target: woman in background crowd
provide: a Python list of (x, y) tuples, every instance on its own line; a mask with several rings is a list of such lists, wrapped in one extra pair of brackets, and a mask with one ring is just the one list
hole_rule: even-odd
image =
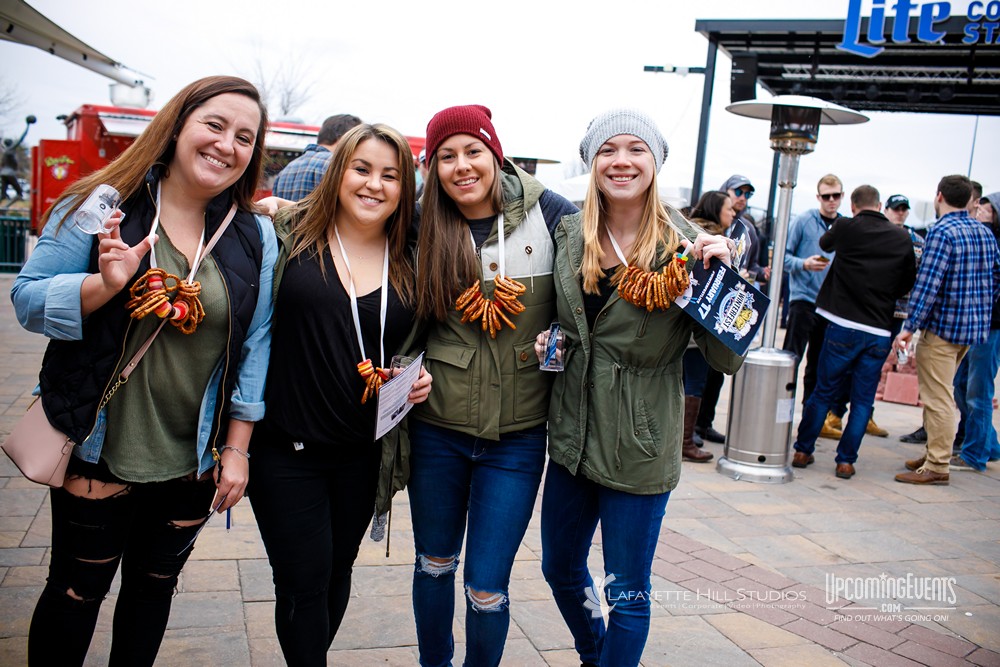
[[(950, 464), (953, 469), (971, 469), (984, 472), (987, 462), (1000, 459), (1000, 446), (992, 419), (995, 380), (1000, 364), (1000, 301), (994, 301), (989, 334), (986, 342), (971, 346), (960, 364), (954, 380), (955, 399), (960, 411), (964, 428), (964, 440), (959, 453), (953, 456)], [(989, 227), (996, 239), (1000, 242), (1000, 191), (981, 198), (975, 218)]]
[[(713, 454), (699, 448), (702, 444), (700, 438), (695, 442), (695, 429), (703, 395), (709, 375), (713, 372), (702, 353), (691, 341), (683, 356), (683, 373), (685, 393), (684, 418), (682, 449), (682, 459), (700, 463), (709, 462), (714, 458)], [(724, 191), (710, 191), (703, 194), (691, 212), (691, 219), (700, 226), (707, 234), (722, 235), (731, 225), (735, 217), (732, 198)]]

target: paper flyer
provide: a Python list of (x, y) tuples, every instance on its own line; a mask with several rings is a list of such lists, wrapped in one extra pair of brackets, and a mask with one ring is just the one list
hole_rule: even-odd
[(410, 365), (405, 368), (401, 374), (390, 379), (379, 389), (378, 398), (378, 413), (375, 438), (381, 438), (399, 423), (414, 406), (406, 400), (414, 382), (418, 379), (424, 356), (423, 351)]

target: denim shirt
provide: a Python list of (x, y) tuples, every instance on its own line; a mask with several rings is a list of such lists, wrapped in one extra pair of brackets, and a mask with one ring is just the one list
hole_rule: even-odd
[[(82, 336), (83, 322), (81, 298), (81, 286), (88, 273), (93, 237), (80, 231), (71, 221), (59, 225), (66, 212), (66, 206), (52, 215), (31, 255), (14, 282), (11, 295), (18, 321), (27, 330), (60, 340), (79, 340)], [(274, 268), (278, 253), (276, 236), (271, 222), (267, 217), (256, 215), (263, 245), (263, 254), (257, 303), (248, 334), (243, 344), (229, 417), (253, 423), (263, 418), (265, 409), (263, 397), (271, 341), (272, 287)], [(214, 461), (208, 445), (222, 372), (223, 360), (221, 356), (203, 396), (199, 422), (197, 448), (200, 475), (213, 467)], [(99, 460), (106, 431), (106, 408), (100, 412), (94, 429), (86, 440), (73, 450), (75, 455), (93, 464)], [(36, 386), (34, 393), (39, 394), (41, 389)]]

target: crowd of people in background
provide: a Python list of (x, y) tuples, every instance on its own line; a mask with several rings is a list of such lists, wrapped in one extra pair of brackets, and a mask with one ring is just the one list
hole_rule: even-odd
[[(463, 562), (466, 664), (499, 665), (510, 625), (510, 573), (545, 476), (541, 506), (542, 570), (583, 665), (638, 665), (649, 632), (651, 565), (666, 508), (686, 462), (710, 462), (705, 443), (726, 441), (712, 423), (725, 375), (737, 372), (744, 360), (678, 307), (629, 299), (624, 285), (670, 270), (685, 277), (695, 262), (728, 264), (752, 285), (770, 282), (767, 236), (749, 214), (752, 181), (736, 173), (677, 218), (658, 197), (657, 179), (669, 146), (653, 120), (638, 109), (617, 109), (597, 114), (583, 133), (579, 153), (591, 174), (579, 209), (507, 159), (490, 110), (480, 105), (448, 106), (428, 120), (425, 149), (415, 158), (400, 132), (344, 113), (325, 120), (316, 141), (277, 176), (272, 200), (251, 201), (260, 178), (267, 113), (254, 86), (235, 77), (208, 77), (175, 95), (119, 160), (70, 187), (45, 216), (42, 237), (11, 290), (20, 323), (51, 338), (41, 372), (40, 396), (50, 423), (77, 443), (64, 487), (52, 489), (52, 560), (28, 636), (31, 665), (81, 665), (86, 659), (101, 603), (121, 568), (109, 660), (114, 664), (152, 665), (167, 623), (173, 589), (208, 517), (250, 497), (273, 573), (277, 637), (288, 665), (322, 665), (349, 606), (352, 569), (367, 527), (384, 534), (394, 493), (408, 489), (414, 539), (412, 601), (421, 665), (450, 665), (455, 652), (456, 573)], [(1000, 455), (992, 419), (993, 382), (1000, 364), (1000, 192), (983, 197), (965, 176), (945, 176), (935, 194), (937, 221), (924, 236), (904, 227), (910, 200), (896, 193), (885, 200), (871, 184), (852, 189), (849, 217), (840, 215), (845, 185), (831, 173), (817, 183), (817, 206), (792, 222), (787, 239), (788, 319), (783, 346), (805, 363), (801, 413), (792, 466), (811, 466), (817, 437), (837, 436), (836, 477), (854, 477), (863, 435), (887, 435), (872, 419), (878, 375), (893, 349), (909, 353), (915, 335), (927, 452), (895, 478), (909, 484), (948, 484), (950, 469), (981, 469)], [(392, 358), (409, 359), (424, 359), (407, 397), (414, 410), (386, 436), (376, 438), (378, 390), (398, 372)], [(95, 185), (114, 184), (125, 201), (109, 232), (90, 236), (73, 224), (73, 214)], [(595, 585), (587, 564), (599, 522), (610, 614), (592, 613)], [(148, 351), (134, 382), (109, 386)], [(564, 371), (541, 371), (552, 348)], [(956, 439), (955, 402), (964, 417), (964, 440)]]

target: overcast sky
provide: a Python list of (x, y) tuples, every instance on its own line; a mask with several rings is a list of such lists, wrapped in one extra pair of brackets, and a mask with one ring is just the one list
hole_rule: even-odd
[[(314, 83), (312, 98), (295, 114), (316, 125), (329, 114), (345, 112), (389, 124), (406, 134), (423, 136), (427, 120), (438, 110), (454, 104), (481, 103), (490, 107), (505, 153), (562, 160), (562, 165), (540, 169), (539, 175), (549, 186), (561, 179), (592, 116), (614, 106), (636, 106), (656, 118), (671, 151), (660, 178), (676, 186), (691, 186), (696, 148), (703, 77), (643, 73), (643, 65), (704, 66), (708, 40), (693, 31), (697, 18), (845, 18), (849, 1), (713, 0), (709, 2), (629, 0), (595, 4), (573, 0), (509, 0), (499, 3), (392, 0), (372, 4), (291, 0), (175, 0), (171, 2), (28, 0), (33, 7), (95, 49), (145, 75), (155, 95), (151, 108), (159, 108), (186, 83), (209, 74), (230, 73), (252, 78), (258, 62), (271, 73), (287, 62), (300, 63), (303, 77)], [(884, 196), (899, 192), (916, 199), (929, 200), (941, 175), (969, 172), (990, 191), (1000, 190), (1000, 117), (981, 117), (973, 156), (974, 117), (873, 113), (871, 122), (860, 126), (822, 127), (816, 151), (802, 158), (793, 211), (815, 207), (815, 182), (827, 171), (840, 175), (848, 191), (865, 182), (876, 186)], [(108, 104), (109, 80), (31, 47), (0, 41), (0, 79), (15, 86), (23, 104), (1, 121), (5, 135), (21, 131), (26, 113), (38, 116), (27, 143), (66, 136), (55, 116), (69, 113), (83, 103)], [(729, 101), (729, 60), (720, 54), (708, 142), (705, 188), (718, 187), (732, 172), (748, 175), (761, 193), (750, 204), (763, 206), (773, 158), (767, 141), (768, 123), (734, 116), (724, 110)], [(952, 15), (964, 13), (965, 2), (952, 2)]]

